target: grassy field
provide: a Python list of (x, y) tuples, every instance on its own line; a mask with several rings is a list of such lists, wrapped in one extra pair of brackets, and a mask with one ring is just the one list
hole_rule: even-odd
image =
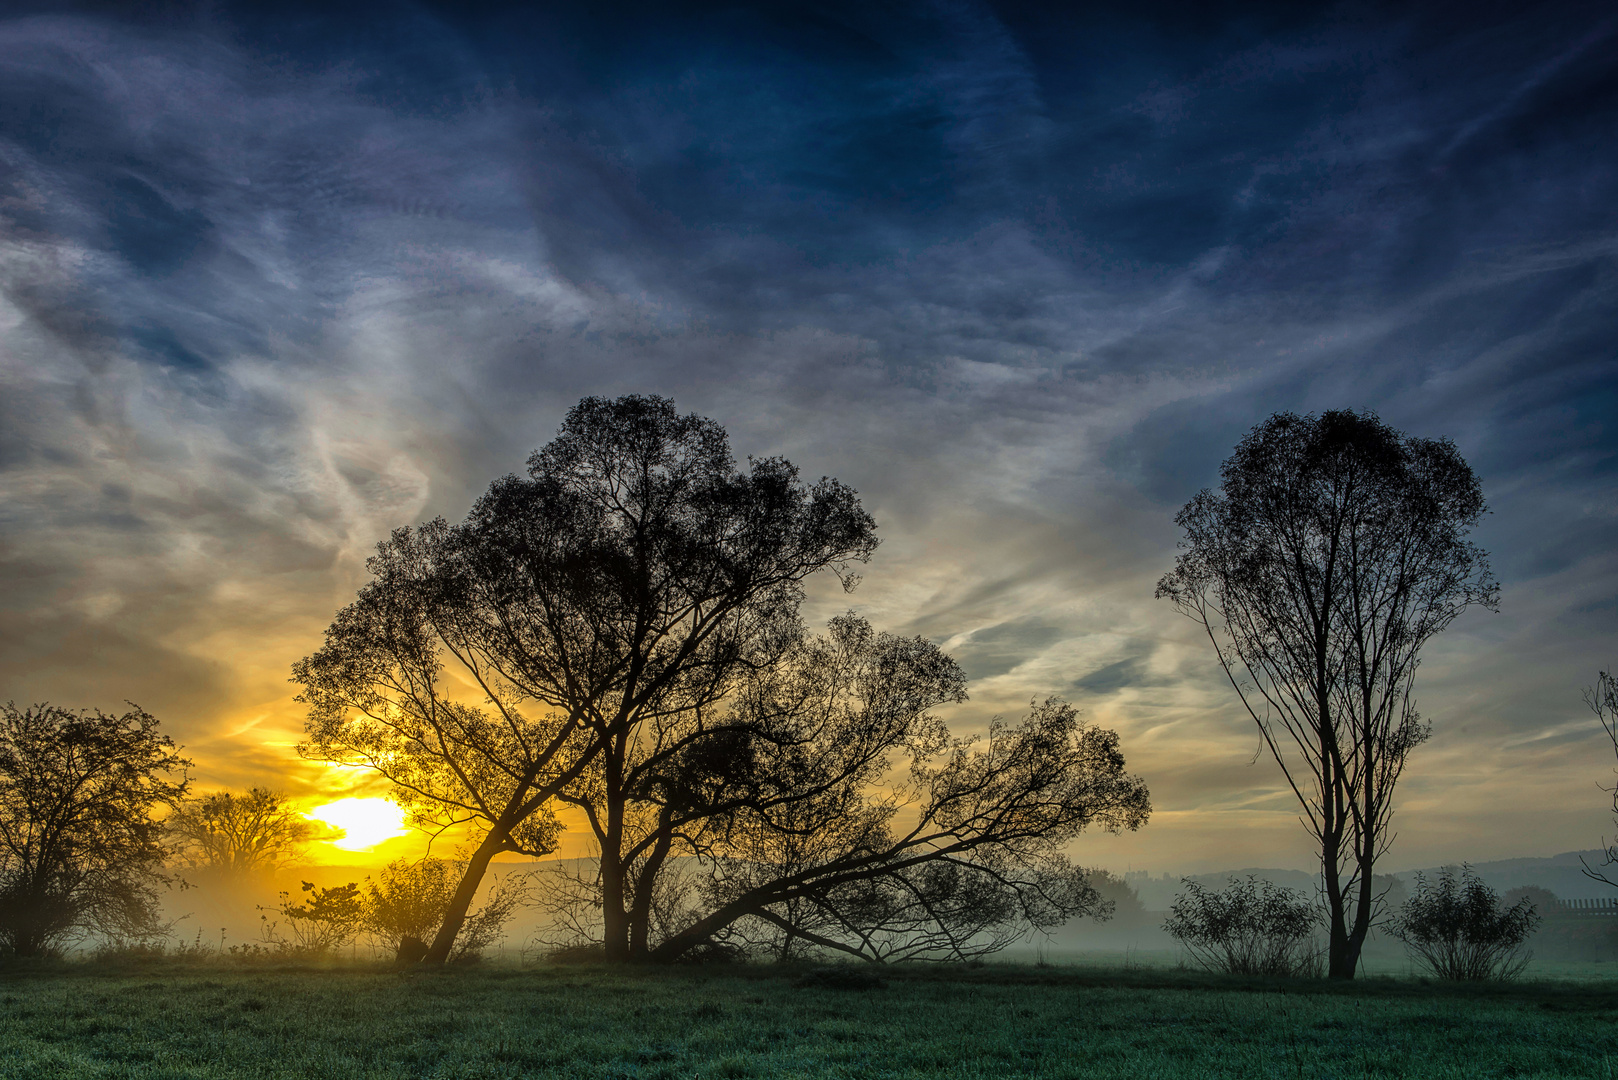
[(579, 1077), (1171, 1077), (1600, 1077), (1618, 1076), (1618, 983), (1535, 982), (1470, 988), (1379, 978), (1344, 986), (1224, 978), (1177, 972), (1015, 967), (884, 971), (885, 986), (852, 989), (812, 970), (762, 966), (619, 972), (590, 968), (481, 968), (405, 973), (374, 969), (244, 969), (157, 963), (123, 968), (71, 965), (25, 970), (0, 968), (0, 1077)]

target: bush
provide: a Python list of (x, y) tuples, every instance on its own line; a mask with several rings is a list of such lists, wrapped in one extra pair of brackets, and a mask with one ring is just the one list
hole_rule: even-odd
[(276, 910), (287, 919), (291, 938), (282, 937), (278, 931), (278, 923), (267, 923), (264, 933), (267, 942), (283, 955), (324, 956), (355, 941), (364, 929), (364, 900), (357, 883), (322, 888), (303, 881), (301, 890), (309, 896), (303, 904), (295, 903), (287, 892), (280, 893), (281, 902)]
[[(461, 879), (464, 864), (428, 856), (414, 863), (400, 858), (383, 869), (375, 881), (368, 880), (364, 900), (366, 925), (378, 941), (402, 963), (415, 963), (427, 954), (427, 943), (434, 939)], [(526, 897), (526, 878), (520, 874), (509, 874), (492, 885), (482, 908), (468, 916), (456, 939), (451, 962), (471, 961), (499, 937), (502, 928)]]
[(1174, 901), (1163, 928), (1186, 948), (1194, 962), (1208, 970), (1238, 974), (1294, 976), (1319, 973), (1319, 954), (1312, 936), (1321, 919), (1319, 909), (1300, 893), (1250, 876), (1244, 882), (1232, 877), (1227, 889), (1212, 893), (1193, 880), (1181, 879), (1186, 888)]
[(1408, 953), (1438, 978), (1462, 980), (1507, 979), (1520, 973), (1532, 955), (1521, 947), (1541, 922), (1532, 897), (1524, 896), (1510, 907), (1502, 908), (1494, 890), (1476, 876), (1468, 864), (1458, 877), (1452, 868), (1444, 868), (1433, 883), (1418, 873), (1415, 891), (1390, 924), (1389, 933), (1405, 943)]

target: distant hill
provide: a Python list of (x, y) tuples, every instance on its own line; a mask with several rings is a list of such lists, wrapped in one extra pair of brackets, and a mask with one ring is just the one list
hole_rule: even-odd
[[(1618, 893), (1611, 887), (1586, 877), (1580, 857), (1598, 869), (1605, 855), (1600, 849), (1564, 853), (1545, 858), (1520, 858), (1470, 863), (1472, 869), (1487, 883), (1499, 892), (1526, 885), (1533, 885), (1548, 889), (1562, 899), (1618, 898)], [(1410, 884), (1418, 870), (1431, 878), (1439, 867), (1424, 867), (1395, 872), (1397, 876)]]
[[(1471, 863), (1473, 870), (1488, 884), (1501, 893), (1520, 886), (1533, 885), (1548, 889), (1562, 899), (1618, 898), (1617, 891), (1584, 875), (1581, 857), (1598, 868), (1605, 854), (1600, 849), (1564, 853), (1548, 857), (1507, 859)], [(1251, 876), (1306, 893), (1314, 893), (1319, 878), (1313, 873), (1289, 869), (1248, 867), (1186, 876), (1209, 889), (1223, 888), (1231, 877), (1241, 879)], [(1126, 881), (1136, 892), (1145, 908), (1154, 911), (1166, 911), (1183, 887), (1179, 876), (1166, 873), (1155, 877), (1139, 872), (1126, 874)], [(1399, 879), (1408, 889), (1418, 872), (1432, 878), (1441, 868), (1434, 866), (1381, 871)]]

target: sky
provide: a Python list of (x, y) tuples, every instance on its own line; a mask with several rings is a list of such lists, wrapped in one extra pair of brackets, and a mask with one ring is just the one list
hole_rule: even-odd
[(818, 581), (805, 613), (816, 624), (851, 605), (884, 630), (939, 640), (966, 668), (972, 700), (943, 714), (963, 734), (1057, 694), (1115, 730), (1157, 809), (1141, 833), (1083, 838), (1073, 853), (1085, 865), (1179, 873), (1314, 865), (1294, 802), (1194, 626), (1152, 593), (1176, 555), (1175, 511), (1209, 484), (1241, 435), (1276, 410), (1369, 409), (1410, 435), (1452, 438), (1479, 475), (1492, 511), (1475, 532), (1503, 585), (1499, 614), (1471, 610), (1425, 649), (1417, 697), (1434, 730), (1401, 781), (1392, 866), (1421, 866), (1595, 848), (1611, 833), (1612, 750), (1579, 694), (1618, 659), (1618, 19), (1607, 4), (1093, 5), (943, 3), (415, 5), (11, 4), (0, 10), (0, 700), (152, 711), (194, 759), (198, 790), (266, 784), (308, 801), (385, 793), (363, 777), (297, 759), (303, 717), (288, 672), (365, 579), (363, 559), (391, 529), (441, 515), (457, 521), (494, 478), (520, 469), (582, 395), (661, 394), (726, 426), (738, 458), (778, 454), (856, 487), (884, 539), (853, 596)]

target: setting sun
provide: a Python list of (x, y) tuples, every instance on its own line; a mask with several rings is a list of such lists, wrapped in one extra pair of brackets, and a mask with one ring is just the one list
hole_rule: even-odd
[(390, 839), (406, 834), (408, 830), (404, 823), (404, 812), (396, 803), (384, 798), (349, 797), (319, 806), (305, 812), (305, 817), (341, 831), (342, 835), (329, 841), (337, 848), (348, 851), (366, 851)]

